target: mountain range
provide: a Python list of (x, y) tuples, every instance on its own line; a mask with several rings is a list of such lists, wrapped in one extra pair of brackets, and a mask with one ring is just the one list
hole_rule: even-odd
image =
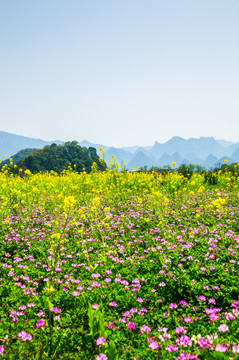
[[(200, 165), (207, 170), (216, 166), (220, 166), (226, 159), (229, 163), (235, 162), (239, 163), (239, 142), (234, 142), (223, 140), (217, 140), (213, 137), (205, 137), (185, 139), (181, 137), (175, 136), (164, 143), (155, 142), (153, 146), (139, 146), (117, 147), (112, 147), (101, 144), (96, 144), (85, 140), (78, 142), (80, 146), (91, 147), (95, 147), (99, 156), (100, 154), (99, 148), (104, 148), (104, 160), (108, 163), (114, 155), (117, 162), (125, 161), (127, 169), (131, 170), (135, 168), (147, 166), (149, 168), (153, 166), (160, 167), (171, 165), (172, 162), (176, 162), (177, 167), (183, 164), (191, 164)], [(2, 160), (5, 156), (9, 158), (21, 150), (27, 148), (42, 148), (53, 143), (60, 144), (65, 143), (61, 140), (45, 141), (41, 139), (35, 139), (6, 132), (0, 131), (0, 159)]]

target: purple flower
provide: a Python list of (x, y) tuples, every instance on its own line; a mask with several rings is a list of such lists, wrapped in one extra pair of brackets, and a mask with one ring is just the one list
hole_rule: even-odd
[(108, 340), (104, 339), (106, 338), (100, 337), (96, 340), (96, 344), (97, 346), (104, 345), (104, 343)]
[(198, 301), (204, 301), (205, 302), (206, 301), (206, 297), (202, 295), (198, 297)]

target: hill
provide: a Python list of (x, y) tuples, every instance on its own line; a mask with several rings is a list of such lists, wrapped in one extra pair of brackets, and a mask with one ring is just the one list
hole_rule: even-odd
[(96, 149), (92, 147), (88, 148), (79, 146), (76, 141), (68, 142), (63, 145), (51, 144), (50, 146), (46, 146), (42, 149), (37, 150), (27, 156), (17, 164), (17, 170), (21, 169), (24, 170), (28, 169), (33, 173), (49, 171), (54, 171), (60, 174), (63, 170), (67, 170), (70, 165), (73, 168), (78, 172), (82, 172), (85, 168), (85, 172), (90, 173), (93, 162), (96, 163), (99, 170), (104, 170), (106, 167), (104, 161), (100, 161), (100, 159), (96, 152)]

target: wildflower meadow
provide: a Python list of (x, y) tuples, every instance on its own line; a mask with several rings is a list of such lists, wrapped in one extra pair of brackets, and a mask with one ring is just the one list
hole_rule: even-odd
[(108, 170), (77, 173), (71, 170), (58, 174), (51, 172), (32, 175), (29, 171), (19, 175), (13, 175), (5, 167), (0, 174), (0, 357), (11, 360), (32, 359), (140, 360), (145, 359), (239, 359), (239, 200), (239, 164), (233, 173), (219, 173), (216, 184), (209, 184), (204, 174), (194, 173), (190, 178), (173, 171), (165, 174)]

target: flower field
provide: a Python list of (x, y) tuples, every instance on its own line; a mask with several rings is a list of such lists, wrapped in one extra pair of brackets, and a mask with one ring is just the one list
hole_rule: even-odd
[(33, 175), (26, 171), (25, 176), (13, 176), (5, 170), (0, 173), (0, 305), (0, 359), (85, 359), (90, 360), (141, 359), (239, 359), (239, 181), (238, 174), (219, 174), (215, 185), (209, 185), (204, 175), (194, 173), (189, 179), (174, 172), (168, 174), (106, 171), (102, 173), (96, 171), (89, 174), (66, 171), (60, 175), (49, 173)]

